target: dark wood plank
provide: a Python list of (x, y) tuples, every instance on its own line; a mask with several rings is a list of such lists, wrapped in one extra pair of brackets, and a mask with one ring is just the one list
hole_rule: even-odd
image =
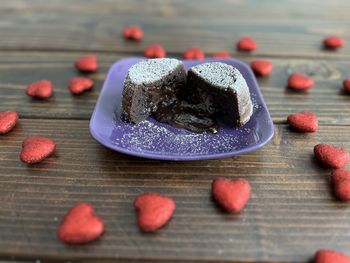
[[(350, 212), (348, 205), (336, 202), (332, 195), (328, 180), (330, 171), (321, 167), (314, 161), (312, 151), (314, 145), (320, 142), (333, 143), (350, 148), (350, 142), (345, 139), (350, 130), (349, 126), (322, 126), (317, 134), (303, 134), (293, 133), (285, 125), (277, 125), (275, 138), (265, 147), (255, 152), (237, 157), (217, 160), (190, 162), (169, 162), (133, 158), (112, 151), (100, 145), (89, 136), (88, 121), (54, 120), (32, 120), (22, 119), (13, 132), (0, 138), (0, 184), (0, 257), (15, 257), (29, 259), (48, 259), (75, 260), (87, 258), (91, 260), (140, 259), (156, 262), (164, 260), (183, 262), (194, 260), (233, 262), (237, 261), (248, 262), (306, 262), (318, 248), (333, 248), (349, 252)], [(98, 241), (86, 246), (68, 247), (56, 240), (56, 228), (62, 216), (70, 206), (83, 201), (92, 202), (105, 221), (107, 229), (105, 235)], [(141, 234), (136, 226), (132, 202), (136, 195), (147, 191), (155, 191), (168, 194), (177, 201), (177, 209), (173, 219), (167, 227), (154, 235)], [(210, 197), (210, 181), (217, 176), (224, 176), (229, 178), (244, 177), (250, 181), (253, 189), (253, 195), (245, 211), (239, 215), (227, 215), (217, 208)], [(47, 136), (57, 141), (58, 147), (54, 156), (40, 164), (31, 166), (21, 163), (18, 158), (22, 140), (33, 133)]]
[[(13, 52), (0, 52), (0, 110), (11, 108), (18, 110), (22, 118), (17, 128), (9, 135), (0, 137), (0, 259), (17, 259), (51, 261), (64, 260), (106, 262), (197, 262), (307, 262), (317, 248), (334, 248), (350, 253), (348, 237), (350, 233), (347, 205), (336, 202), (332, 196), (328, 180), (329, 170), (319, 167), (312, 158), (312, 147), (319, 142), (335, 143), (350, 148), (345, 136), (349, 131), (349, 126), (326, 126), (330, 124), (349, 125), (349, 97), (341, 93), (341, 80), (349, 75), (349, 46), (338, 52), (325, 52), (319, 43), (327, 34), (340, 34), (350, 43), (350, 18), (348, 14), (350, 2), (346, 0), (331, 2), (255, 0), (250, 1), (236, 0), (200, 1), (153, 1), (146, 4), (137, 0), (123, 1), (73, 1), (15, 0), (1, 3), (0, 50)], [(264, 149), (243, 156), (221, 160), (174, 163), (139, 159), (118, 154), (101, 146), (91, 138), (88, 132), (88, 122), (108, 67), (123, 56), (142, 54), (143, 48), (154, 41), (163, 44), (172, 56), (179, 56), (188, 46), (197, 45), (209, 54), (224, 49), (232, 52), (234, 56), (247, 62), (256, 57), (272, 58), (275, 68), (274, 73), (268, 78), (258, 79), (275, 123), (283, 123), (289, 113), (300, 110), (314, 110), (320, 117), (321, 127), (317, 134), (305, 135), (293, 133), (284, 125), (277, 125), (275, 138)], [(68, 247), (56, 241), (55, 232), (61, 217), (70, 206), (81, 201), (91, 201), (107, 223), (107, 232), (100, 241), (81, 247)], [(177, 210), (172, 223), (155, 235), (143, 235), (136, 227), (132, 201), (137, 194), (146, 191), (159, 191), (170, 195), (177, 201)], [(244, 176), (251, 181), (254, 191), (253, 197), (244, 213), (233, 216), (227, 215), (217, 208), (210, 197), (210, 181), (217, 176), (233, 177)], [(97, 82), (94, 90), (79, 97), (73, 96), (67, 92), (67, 82), (76, 73), (72, 65), (74, 59), (85, 53), (98, 51), (102, 69), (90, 76)], [(43, 134), (58, 141), (58, 150), (54, 156), (41, 164), (33, 166), (23, 165), (18, 159), (21, 142), (27, 135)], [(55, 86), (55, 97), (46, 102), (31, 100), (23, 94), (27, 84), (41, 78), (51, 79)], [(298, 69), (313, 76), (316, 81), (316, 87), (307, 94), (290, 93), (285, 87), (288, 74)], [(145, 40), (138, 44), (124, 42), (120, 35), (121, 28), (130, 24), (140, 24), (145, 30)], [(254, 36), (260, 47), (252, 56), (239, 54), (234, 49), (235, 40), (246, 34)], [(35, 120), (26, 118), (54, 118), (57, 120)], [(16, 52), (20, 49), (39, 52)]]
[[(5, 110), (10, 108), (18, 110), (22, 117), (31, 118), (68, 118), (89, 119), (95, 104), (108, 68), (117, 60), (121, 59), (120, 55), (98, 53), (101, 67), (97, 73), (90, 75), (96, 82), (94, 90), (79, 96), (72, 96), (66, 88), (71, 77), (78, 74), (74, 68), (73, 61), (84, 53), (56, 52), (0, 52), (0, 87), (1, 91), (0, 104), (0, 110)], [(350, 124), (350, 96), (342, 93), (342, 79), (349, 76), (350, 62), (346, 61), (307, 60), (295, 59), (272, 59), (274, 66), (274, 72), (270, 77), (258, 79), (267, 104), (275, 123), (285, 122), (287, 115), (295, 111), (304, 110), (313, 110), (319, 115), (321, 123), (332, 124)], [(25, 95), (26, 85), (43, 77), (53, 81), (55, 89), (55, 96), (48, 101), (33, 100)], [(286, 87), (288, 75), (295, 71), (299, 71), (307, 73), (315, 79), (316, 85), (309, 93), (297, 93), (289, 91)], [(238, 58), (248, 63), (252, 59), (245, 56), (239, 56)]]
[[(76, 96), (72, 95), (68, 90), (68, 85), (69, 81), (73, 76), (80, 75), (74, 66), (74, 61), (85, 53), (69, 53), (41, 52), (37, 53), (25, 52), (3, 52), (0, 56), (2, 58), (0, 62), (0, 90), (1, 88), (0, 107), (1, 110), (10, 109), (17, 109), (22, 117), (49, 118), (80, 118), (89, 119), (96, 102), (100, 88), (101, 88), (107, 71), (110, 65), (116, 60), (120, 59), (121, 55), (103, 55), (99, 56), (99, 62), (100, 68), (97, 73), (85, 75), (95, 80), (95, 85), (92, 91)], [(47, 101), (37, 100), (26, 96), (25, 91), (27, 85), (41, 79), (47, 79), (52, 81), (54, 86), (54, 96)]]
[(48, 2), (44, 0), (30, 0), (30, 2), (23, 0), (6, 1), (2, 4), (0, 12), (6, 14), (19, 14), (35, 12), (48, 13), (62, 13), (75, 14), (77, 13), (95, 15), (113, 15), (117, 13), (129, 15), (138, 15), (142, 10), (142, 14), (146, 16), (156, 16), (163, 17), (167, 16), (188, 17), (228, 17), (239, 20), (239, 19), (246, 18), (249, 13), (255, 18), (266, 20), (278, 19), (281, 20), (292, 20), (296, 18), (307, 19), (320, 20), (320, 17), (333, 21), (350, 21), (346, 8), (350, 5), (347, 0), (337, 0), (334, 2), (321, 2), (316, 5), (314, 0), (308, 0), (286, 1), (277, 2), (273, 0), (266, 0), (263, 2), (256, 0), (245, 1), (243, 0), (229, 0), (203, 1), (199, 4), (194, 1), (179, 0), (173, 1), (166, 1), (154, 0), (142, 6), (140, 0), (130, 0), (126, 3), (121, 0), (91, 0), (87, 1), (83, 0), (76, 0), (72, 3), (70, 0), (52, 1)]
[[(350, 1), (340, 0), (336, 4), (330, 3), (316, 3), (312, 1), (285, 1), (278, 3), (271, 0), (262, 2), (258, 0), (250, 1), (203, 1), (199, 3), (190, 1), (154, 1), (141, 5), (139, 1), (63, 1), (29, 1), (17, 0), (8, 2), (1, 7), (0, 48), (5, 49), (56, 50), (140, 52), (150, 43), (159, 42), (171, 53), (181, 53), (187, 48), (196, 45), (202, 48), (205, 52), (212, 53), (216, 51), (225, 50), (236, 53), (234, 46), (238, 38), (244, 35), (250, 35), (256, 38), (259, 45), (256, 54), (260, 55), (339, 58), (350, 57), (350, 45), (338, 52), (325, 52), (320, 45), (323, 38), (330, 34), (340, 34), (350, 43), (350, 19), (347, 11), (350, 7)], [(138, 44), (132, 44), (124, 41), (121, 37), (120, 32), (126, 26), (132, 24), (139, 24), (145, 29), (145, 38), (143, 42)]]

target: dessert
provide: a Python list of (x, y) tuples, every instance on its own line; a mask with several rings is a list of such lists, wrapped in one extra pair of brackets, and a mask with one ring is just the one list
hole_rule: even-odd
[(134, 123), (139, 123), (150, 115), (155, 113), (160, 109), (164, 108), (174, 103), (177, 99), (177, 95), (180, 89), (184, 88), (186, 81), (186, 72), (181, 61), (174, 59), (164, 58), (162, 59), (152, 59), (143, 61), (132, 66), (129, 70), (124, 82), (123, 99), (122, 98), (123, 113), (126, 119)]
[(233, 127), (241, 126), (248, 122), (252, 114), (253, 108), (252, 102), (250, 96), (249, 89), (245, 80), (239, 71), (235, 68), (226, 64), (218, 62), (213, 62), (209, 63), (204, 63), (191, 68), (188, 72), (188, 86), (187, 88), (189, 100), (196, 104), (204, 104), (208, 113), (214, 117), (222, 121), (226, 124)]
[(177, 128), (185, 128), (194, 132), (217, 131), (219, 120), (232, 127), (242, 126), (249, 120), (253, 111), (253, 107), (250, 96), (249, 89), (245, 80), (239, 71), (235, 68), (224, 63), (214, 62), (201, 64), (191, 68), (188, 72), (188, 77), (181, 61), (167, 58), (161, 59), (146, 60), (136, 64), (131, 67), (124, 82), (124, 86), (122, 103), (123, 113), (126, 120), (137, 124), (151, 115), (161, 122), (168, 123)]

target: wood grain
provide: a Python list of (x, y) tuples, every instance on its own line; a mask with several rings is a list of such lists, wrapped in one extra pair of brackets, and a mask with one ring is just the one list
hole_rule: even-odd
[[(0, 110), (13, 109), (18, 110), (21, 116), (27, 118), (60, 118), (89, 119), (94, 107), (108, 69), (114, 62), (121, 59), (123, 55), (98, 53), (100, 68), (97, 73), (89, 75), (95, 82), (94, 90), (79, 96), (75, 96), (69, 93), (67, 87), (69, 80), (75, 75), (79, 74), (73, 66), (73, 61), (85, 53), (59, 52), (0, 52), (0, 79), (1, 97)], [(274, 71), (270, 77), (258, 78), (261, 89), (275, 123), (284, 123), (288, 114), (302, 110), (311, 110), (316, 112), (320, 118), (320, 123), (331, 124), (350, 124), (350, 96), (342, 93), (342, 80), (350, 75), (350, 61), (334, 61), (306, 59), (290, 59), (270, 58), (274, 65)], [(50, 79), (54, 85), (54, 97), (47, 101), (33, 100), (25, 95), (25, 89), (28, 84), (39, 79)], [(307, 93), (292, 92), (286, 86), (288, 75), (296, 71), (311, 75), (315, 81), (315, 88)], [(237, 58), (248, 63), (253, 59), (241, 55)]]
[[(265, 262), (274, 263), (309, 262), (317, 248), (337, 249), (350, 254), (350, 229), (348, 204), (338, 202), (334, 199), (329, 181), (330, 170), (320, 166), (314, 159), (312, 151), (314, 145), (321, 142), (340, 145), (350, 150), (350, 141), (346, 139), (350, 129), (350, 96), (342, 93), (341, 81), (350, 75), (350, 45), (334, 53), (322, 49), (321, 41), (327, 35), (338, 34), (350, 44), (350, 2), (346, 0), (323, 1), (305, 0), (286, 1), (264, 0), (169, 1), (159, 0), (142, 1), (136, 0), (75, 0), (13, 0), (1, 2), (0, 11), (0, 110), (14, 109), (20, 112), (20, 122), (10, 134), (0, 137), (0, 260), (27, 260), (45, 262), (164, 262), (168, 263), (215, 262)], [(226, 159), (190, 162), (175, 162), (140, 159), (120, 154), (101, 146), (89, 134), (88, 123), (108, 69), (114, 62), (128, 56), (142, 55), (143, 48), (152, 43), (161, 43), (172, 57), (180, 58), (185, 49), (194, 45), (203, 49), (209, 56), (216, 51), (227, 50), (235, 57), (248, 63), (255, 58), (269, 58), (274, 64), (272, 76), (257, 79), (276, 126), (274, 139), (260, 150), (244, 155)], [(106, 232), (101, 239), (86, 246), (66, 246), (56, 239), (57, 226), (67, 209), (78, 202), (91, 202), (106, 223)], [(155, 191), (171, 195), (178, 205), (172, 221), (163, 229), (151, 236), (138, 231), (132, 202), (137, 195), (147, 191)], [(244, 212), (237, 215), (226, 214), (210, 199), (210, 180), (220, 176), (230, 178), (245, 177), (252, 183), (253, 195)], [(94, 90), (79, 96), (73, 96), (66, 90), (70, 78), (79, 74), (73, 67), (74, 59), (89, 53), (96, 53), (99, 59), (100, 71), (89, 75), (95, 82)], [(40, 164), (29, 166), (19, 161), (22, 140), (31, 135), (42, 135), (54, 139), (58, 146), (54, 155)], [(285, 123), (287, 114), (303, 110), (314, 110), (320, 118), (320, 130), (314, 134), (301, 134), (293, 132)], [(54, 97), (47, 101), (32, 100), (24, 94), (27, 84), (40, 79), (51, 79), (54, 85)], [(286, 88), (287, 76), (297, 70), (313, 77), (316, 86), (307, 93), (295, 93)], [(121, 38), (121, 29), (132, 24), (143, 26), (146, 38), (140, 43), (130, 43)], [(234, 45), (238, 38), (246, 35), (254, 36), (258, 43), (258, 50), (252, 54), (238, 53)]]
[[(143, 5), (138, 1), (81, 1), (52, 1), (48, 2), (40, 0), (31, 1), (15, 0), (4, 4), (0, 11), (1, 16), (0, 33), (0, 49), (13, 50), (23, 49), (32, 50), (101, 51), (142, 52), (146, 46), (152, 43), (160, 43), (172, 54), (181, 54), (186, 49), (194, 45), (198, 46), (208, 53), (225, 50), (235, 53), (235, 42), (244, 35), (250, 35), (256, 38), (259, 47), (255, 54), (260, 55), (305, 57), (350, 58), (350, 45), (338, 52), (327, 52), (322, 49), (321, 43), (325, 36), (332, 34), (337, 34), (344, 37), (346, 41), (350, 43), (350, 19), (348, 13), (350, 2), (345, 0), (334, 1), (327, 3), (310, 1), (284, 1), (278, 2), (271, 0), (262, 2), (258, 0), (248, 1), (237, 0), (233, 1), (224, 0), (199, 2), (193, 1), (151, 1)], [(143, 42), (135, 44), (124, 41), (121, 37), (121, 31), (126, 25), (137, 24), (143, 27), (145, 31), (145, 38)]]
[[(15, 254), (18, 258), (74, 260), (85, 258), (92, 260), (141, 259), (156, 262), (168, 259), (183, 262), (194, 260), (233, 262), (239, 261), (246, 262), (306, 262), (318, 248), (330, 247), (349, 252), (350, 212), (346, 204), (335, 202), (328, 181), (330, 170), (321, 167), (313, 158), (312, 149), (315, 144), (323, 142), (341, 145), (350, 149), (350, 143), (338, 134), (348, 134), (350, 127), (322, 126), (317, 134), (300, 134), (292, 132), (285, 125), (277, 125), (275, 138), (265, 147), (255, 152), (237, 157), (217, 160), (190, 162), (168, 162), (133, 158), (112, 151), (95, 142), (89, 135), (88, 122), (83, 120), (32, 120), (22, 119), (13, 132), (0, 138), (0, 180), (2, 188), (0, 195), (0, 245), (0, 257), (5, 258)], [(61, 244), (56, 238), (56, 228), (62, 216), (70, 206), (83, 201), (91, 202), (106, 222), (107, 231), (100, 240), (87, 246), (71, 247)], [(148, 191), (165, 193), (175, 198), (177, 209), (173, 219), (166, 228), (153, 235), (143, 234), (137, 230), (132, 202), (136, 195)], [(210, 198), (210, 181), (219, 176), (230, 178), (245, 177), (252, 183), (253, 195), (245, 211), (238, 215), (224, 214)], [(22, 139), (32, 134), (39, 134), (54, 139), (58, 146), (55, 155), (40, 164), (29, 166), (20, 162), (18, 158)]]

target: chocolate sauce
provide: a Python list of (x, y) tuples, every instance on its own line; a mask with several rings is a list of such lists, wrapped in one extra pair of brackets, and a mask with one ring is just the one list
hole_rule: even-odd
[(153, 115), (157, 120), (161, 122), (168, 123), (173, 126), (177, 128), (184, 128), (191, 131), (198, 133), (206, 132), (207, 131), (215, 133), (217, 132), (219, 127), (213, 114), (208, 111), (208, 105), (202, 104), (192, 104), (184, 100), (179, 100), (174, 103), (166, 107), (161, 108), (156, 111)]

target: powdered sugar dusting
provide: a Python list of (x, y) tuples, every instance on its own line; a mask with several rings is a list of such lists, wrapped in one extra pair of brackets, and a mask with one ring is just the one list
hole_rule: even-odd
[[(167, 124), (161, 123), (151, 117), (137, 124), (126, 122), (122, 117), (120, 104), (115, 110), (115, 117), (114, 128), (110, 137), (113, 144), (118, 147), (142, 154), (149, 154), (181, 156), (195, 156), (217, 154), (223, 154), (241, 150), (254, 145), (261, 139), (256, 129), (257, 119), (253, 118), (246, 123), (243, 127), (233, 128), (228, 127), (224, 124), (220, 123), (220, 128), (217, 133), (206, 132), (204, 133), (194, 133), (185, 129), (177, 129)], [(260, 111), (260, 107), (256, 100), (256, 94), (252, 92), (251, 97), (253, 104), (253, 114)]]
[(111, 137), (113, 144), (136, 152), (158, 154), (176, 154), (181, 156), (183, 154), (187, 156), (202, 154), (224, 153), (243, 148), (256, 143), (260, 138), (253, 129), (244, 127), (236, 128), (233, 136), (232, 130), (228, 132), (226, 129), (220, 129), (217, 135), (209, 132), (198, 134), (182, 129), (177, 129), (165, 124), (159, 123), (151, 117), (138, 124), (134, 124), (121, 121), (117, 121)]
[(239, 70), (234, 67), (230, 65), (219, 62), (210, 62), (208, 63), (203, 63), (191, 68), (191, 70), (205, 80), (219, 87), (226, 88), (230, 88), (236, 90), (245, 90), (249, 93), (248, 87), (246, 82)]
[(140, 84), (148, 84), (160, 80), (161, 78), (175, 70), (178, 65), (182, 64), (182, 62), (176, 59), (164, 58), (157, 59), (151, 59), (145, 60), (135, 64), (130, 68), (128, 72), (128, 76), (133, 83)]

